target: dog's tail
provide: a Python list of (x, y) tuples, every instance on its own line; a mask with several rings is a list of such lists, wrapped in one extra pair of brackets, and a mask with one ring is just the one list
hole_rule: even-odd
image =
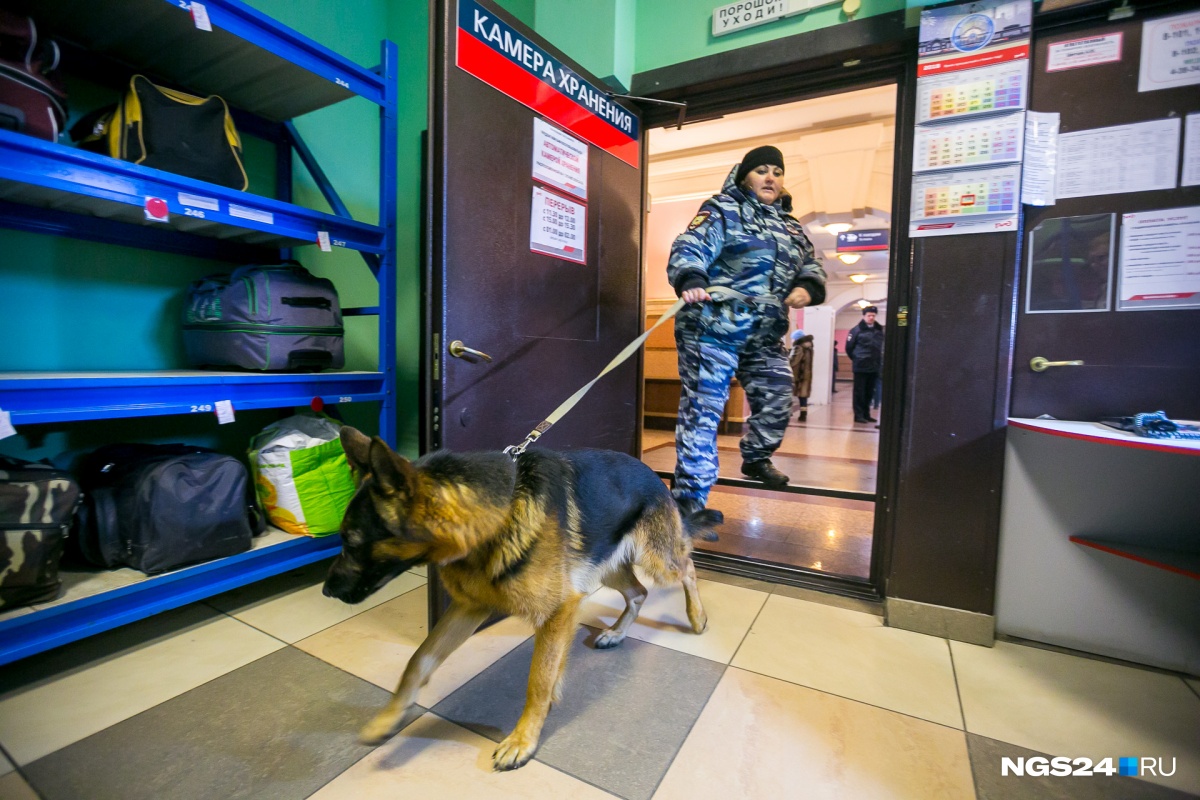
[(724, 523), (723, 512), (713, 509), (703, 509), (683, 516), (684, 532), (691, 538), (706, 541), (717, 541), (718, 537), (713, 528)]

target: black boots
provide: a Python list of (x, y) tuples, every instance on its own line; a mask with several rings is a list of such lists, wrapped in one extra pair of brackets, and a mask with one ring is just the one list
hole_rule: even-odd
[(760, 481), (770, 488), (777, 488), (785, 486), (789, 483), (789, 477), (776, 469), (769, 459), (764, 459), (751, 462), (743, 461), (742, 468), (742, 474), (752, 479)]

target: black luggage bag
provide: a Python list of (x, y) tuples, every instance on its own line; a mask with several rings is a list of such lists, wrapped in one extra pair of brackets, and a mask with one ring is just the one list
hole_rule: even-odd
[(253, 534), (261, 531), (264, 523), (254, 503), (247, 467), (238, 459), (192, 445), (113, 444), (98, 449), (83, 460), (77, 473), (86, 496), (78, 515), (75, 552), (89, 562), (102, 567), (128, 566), (148, 574), (156, 574), (189, 564), (230, 556), (250, 549)]
[(49, 601), (56, 598), (61, 588), (58, 570), (69, 528), (80, 498), (80, 487), (68, 472), (58, 470), (48, 464), (34, 463), (0, 456), (0, 609)]

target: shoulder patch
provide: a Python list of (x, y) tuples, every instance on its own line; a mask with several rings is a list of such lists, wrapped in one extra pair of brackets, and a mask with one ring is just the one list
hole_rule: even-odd
[(690, 231), (694, 230), (703, 224), (711, 215), (711, 211), (705, 210), (697, 214), (688, 226), (686, 230)]

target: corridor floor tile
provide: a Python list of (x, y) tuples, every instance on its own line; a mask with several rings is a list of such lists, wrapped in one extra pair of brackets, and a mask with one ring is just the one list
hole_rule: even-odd
[(1099, 759), (1124, 756), (1177, 758), (1177, 768), (1173, 777), (1146, 777), (1153, 782), (1200, 795), (1200, 700), (1179, 677), (1000, 641), (990, 648), (951, 641), (967, 731), (1051, 755)]
[[(687, 619), (684, 593), (681, 585), (649, 587), (649, 594), (637, 619), (627, 632), (630, 637), (726, 664), (732, 659), (769, 595), (754, 590), (701, 579), (697, 587), (709, 620), (708, 629), (701, 635), (694, 634)], [(625, 601), (618, 591), (608, 588), (602, 588), (585, 600), (578, 619), (583, 624), (602, 629), (611, 626), (625, 606)]]
[[(1004, 756), (1010, 759), (1038, 757), (1049, 759), (1054, 755), (1030, 750), (988, 738), (968, 733), (967, 740), (972, 763), (978, 800), (1012, 800), (1016, 798), (1037, 798), (1041, 800), (1186, 800), (1193, 795), (1132, 777), (1098, 774), (1091, 775), (1045, 776), (1002, 774), (1001, 760)], [(1081, 764), (1074, 764), (1071, 769), (1083, 768)]]
[(0, 669), (0, 742), (19, 764), (26, 764), (258, 659), (285, 646), (282, 642), (199, 603), (175, 610), (32, 657)]
[(11, 772), (0, 777), (0, 798), (7, 800), (41, 800), (33, 789), (17, 772)]
[(449, 800), (472, 798), (491, 800), (603, 800), (611, 795), (535, 760), (514, 771), (493, 773), (491, 757), (495, 747), (494, 742), (427, 712), (422, 716), (312, 796), (312, 800), (395, 800), (399, 798), (445, 798)]
[(270, 798), (274, 800), (302, 800), (340, 774), (373, 749), (355, 740), (360, 720), (385, 701), (386, 692), (289, 647), (221, 677), (28, 765), (29, 782), (48, 800), (164, 800), (209, 800), (213, 798)]
[[(15, 768), (11, 761), (2, 755), (0, 755), (0, 776), (4, 776), (12, 772)], [(1, 793), (0, 797), (4, 797)]]
[(406, 573), (399, 576), (360, 604), (351, 605), (322, 594), (323, 583), (329, 568), (329, 560), (324, 560), (287, 573), (216, 596), (205, 602), (254, 627), (289, 643), (294, 643), (407, 592), (425, 585), (425, 577)]
[(944, 639), (887, 627), (878, 616), (772, 595), (731, 664), (734, 666), (956, 728), (963, 727), (949, 650)]
[(933, 800), (967, 800), (974, 797), (971, 772), (964, 732), (732, 667), (727, 670), (656, 793), (653, 800), (727, 800), (731, 798), (849, 798)]
[[(649, 800), (725, 669), (723, 665), (629, 638), (615, 649), (598, 651), (584, 645), (597, 631), (582, 625), (570, 650), (563, 701), (549, 713), (535, 759), (628, 800)], [(513, 729), (524, 706), (533, 646), (532, 640), (520, 646), (432, 709), (436, 714), (498, 742)]]
[[(390, 691), (394, 690), (410, 657), (427, 635), (427, 588), (420, 587), (299, 642), (295, 646), (329, 663)], [(476, 633), (437, 669), (418, 696), (418, 704), (429, 707), (436, 703), (527, 639), (533, 632), (532, 627), (520, 619), (507, 618)], [(365, 717), (359, 724), (364, 726), (370, 717)]]

